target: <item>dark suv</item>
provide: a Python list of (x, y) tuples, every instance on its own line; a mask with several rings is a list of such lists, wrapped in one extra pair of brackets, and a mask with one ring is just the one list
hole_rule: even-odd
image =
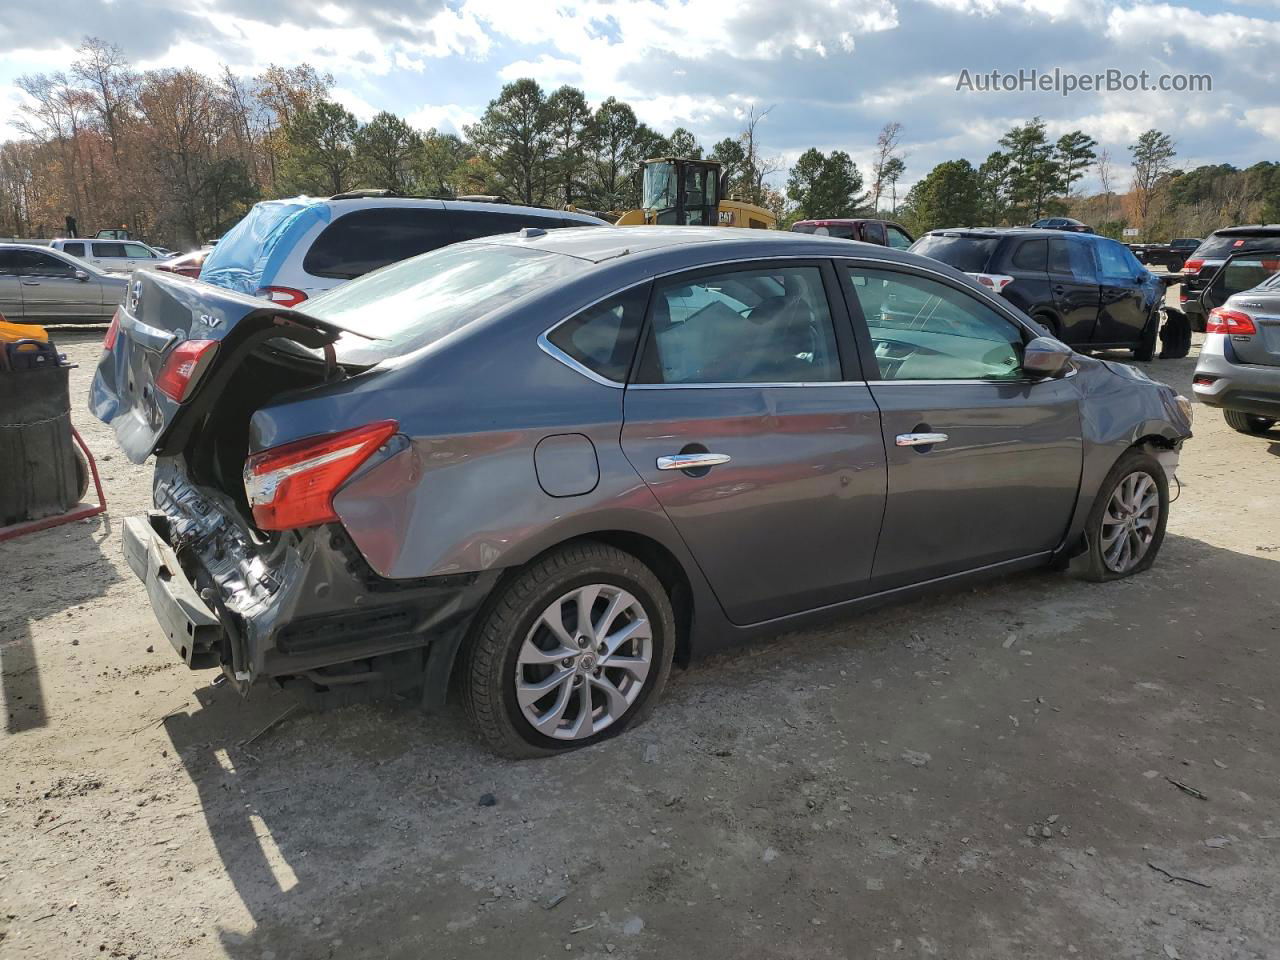
[(914, 240), (902, 225), (886, 220), (863, 218), (829, 218), (797, 221), (791, 228), (791, 232), (828, 236), (871, 243), (898, 249), (909, 249)]
[[(1020, 228), (968, 228), (931, 231), (914, 244), (911, 251), (944, 262), (973, 276), (1049, 329), (1055, 337), (1079, 349), (1129, 348), (1137, 360), (1153, 359), (1160, 329), (1164, 282), (1144, 268), (1125, 245), (1108, 238), (1049, 229)], [(1164, 356), (1185, 356), (1190, 345), (1188, 337), (1167, 329)]]
[(1182, 266), (1183, 280), (1180, 291), (1180, 303), (1194, 330), (1204, 333), (1206, 318), (1200, 303), (1201, 295), (1219, 269), (1232, 254), (1274, 249), (1280, 244), (1280, 224), (1227, 227), (1216, 231), (1199, 245)]

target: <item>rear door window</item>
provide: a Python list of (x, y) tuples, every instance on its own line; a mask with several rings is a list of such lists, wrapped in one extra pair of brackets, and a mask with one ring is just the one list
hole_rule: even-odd
[(549, 342), (577, 363), (604, 379), (620, 384), (625, 382), (630, 368), (648, 299), (649, 284), (642, 285), (590, 307), (560, 324), (547, 337)]
[(85, 244), (82, 242), (74, 242), (72, 243), (64, 243), (62, 247), (63, 251), (69, 255), (81, 258), (85, 257)]
[(917, 241), (911, 248), (912, 252), (938, 260), (965, 272), (987, 272), (987, 265), (1000, 241), (998, 237), (970, 237), (957, 234), (929, 234)]
[(126, 256), (124, 244), (119, 242), (94, 242), (92, 245), (94, 256), (100, 258), (123, 258)]
[(445, 210), (431, 208), (370, 208), (349, 213), (336, 219), (316, 238), (303, 261), (303, 270), (314, 276), (342, 279), (352, 279), (387, 265), (431, 251), (452, 243), (455, 239)]
[(1042, 273), (1047, 271), (1048, 241), (1044, 239), (1023, 240), (1015, 250), (1011, 258), (1011, 266), (1023, 270)]
[(126, 243), (125, 246), (126, 255), (130, 258), (139, 259), (151, 259), (155, 257), (148, 248), (140, 244), (134, 243)]
[(875, 221), (870, 221), (862, 223), (863, 241), (873, 243), (880, 245), (887, 245), (887, 241), (885, 232), (884, 225)]
[(716, 272), (658, 281), (653, 292), (650, 330), (638, 378), (641, 383), (683, 384), (808, 383), (841, 380), (841, 369), (833, 324), (820, 269), (815, 266), (784, 266)]

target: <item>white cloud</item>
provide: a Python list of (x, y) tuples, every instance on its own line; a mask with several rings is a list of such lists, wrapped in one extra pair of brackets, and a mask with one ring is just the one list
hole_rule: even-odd
[(425, 104), (407, 113), (406, 120), (414, 127), (421, 130), (435, 129), (443, 133), (453, 133), (461, 135), (465, 126), (475, 123), (479, 118), (479, 112), (457, 104), (445, 104), (441, 105)]
[(344, 107), (362, 122), (367, 122), (382, 109), (358, 94), (344, 87), (336, 86), (330, 92), (330, 99)]

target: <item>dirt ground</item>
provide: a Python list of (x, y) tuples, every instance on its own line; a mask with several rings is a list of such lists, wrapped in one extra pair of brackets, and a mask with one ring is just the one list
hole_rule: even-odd
[[(1280, 693), (1280, 461), (1280, 431), (1256, 439), (1229, 431), (1218, 412), (1199, 407), (1163, 552), (1151, 573), (1102, 587), (1050, 572), (1022, 575), (797, 634), (678, 671), (651, 722), (600, 747), (549, 761), (513, 763), (493, 758), (472, 739), (458, 708), (435, 720), (397, 703), (292, 715), (254, 739), (293, 702), (263, 689), (246, 702), (177, 662), (120, 552), (121, 519), (149, 506), (150, 468), (130, 466), (83, 405), (102, 331), (60, 333), (57, 341), (80, 366), (73, 373), (74, 418), (103, 464), (110, 515), (0, 545), (0, 667), (6, 723), (0, 754), (0, 956), (31, 958), (592, 958), (1272, 958), (1280, 956)], [(1144, 365), (1188, 395), (1193, 359)]]

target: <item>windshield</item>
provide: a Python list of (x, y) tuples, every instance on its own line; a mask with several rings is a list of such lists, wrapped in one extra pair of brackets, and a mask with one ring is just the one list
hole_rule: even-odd
[(342, 336), (336, 347), (339, 359), (354, 363), (370, 363), (411, 352), (437, 341), (501, 307), (585, 269), (590, 263), (573, 257), (504, 244), (470, 242), (443, 248), (384, 268), (340, 286), (306, 303), (306, 314), (364, 336)]
[(668, 162), (654, 162), (644, 167), (642, 207), (648, 210), (664, 210), (674, 208), (676, 204), (676, 183), (675, 164)]
[(991, 256), (999, 242), (999, 238), (975, 238), (958, 235), (932, 234), (919, 239), (910, 249), (912, 252), (938, 260), (966, 272), (985, 272)]
[(312, 224), (329, 218), (330, 212), (325, 202), (304, 197), (262, 202), (255, 205), (246, 216), (221, 238), (203, 263), (200, 280), (256, 296), (259, 288), (270, 281), (281, 260), (291, 251), (289, 242), (282, 243), (290, 232), (306, 228)]

